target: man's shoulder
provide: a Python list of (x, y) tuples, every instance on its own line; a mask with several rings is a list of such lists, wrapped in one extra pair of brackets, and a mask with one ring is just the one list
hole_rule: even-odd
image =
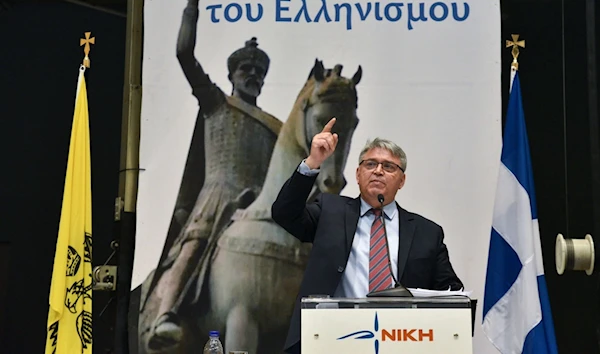
[(322, 202), (329, 203), (344, 204), (355, 199), (350, 197), (337, 194), (329, 193), (322, 193), (318, 195), (318, 199), (321, 199)]
[(420, 214), (409, 211), (405, 209), (402, 210), (407, 214), (409, 219), (412, 219), (419, 224), (423, 225), (427, 225), (431, 227), (438, 228), (442, 229), (441, 228), (443, 227), (436, 222)]

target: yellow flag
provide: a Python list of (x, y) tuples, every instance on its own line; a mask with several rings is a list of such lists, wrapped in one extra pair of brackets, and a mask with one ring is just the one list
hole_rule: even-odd
[(49, 300), (49, 311), (47, 325), (46, 354), (67, 354), (92, 353), (92, 264), (91, 173), (88, 104), (85, 77), (85, 67), (82, 66), (79, 73), (75, 105), (62, 205)]

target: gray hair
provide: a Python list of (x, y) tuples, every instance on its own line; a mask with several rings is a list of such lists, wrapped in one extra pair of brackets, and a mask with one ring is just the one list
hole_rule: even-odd
[(370, 150), (375, 148), (379, 148), (387, 150), (395, 157), (399, 159), (403, 170), (406, 171), (407, 165), (407, 157), (405, 151), (396, 144), (389, 140), (384, 139), (380, 138), (375, 138), (374, 140), (370, 140), (366, 143), (361, 152), (359, 156), (359, 163), (363, 160), (363, 156)]

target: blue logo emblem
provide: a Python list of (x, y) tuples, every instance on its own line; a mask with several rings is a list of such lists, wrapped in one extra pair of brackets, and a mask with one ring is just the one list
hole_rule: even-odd
[(379, 329), (378, 316), (376, 311), (374, 321), (374, 331), (366, 330), (357, 331), (343, 336), (336, 339), (341, 340), (349, 338), (357, 339), (361, 340), (374, 338), (374, 346), (375, 354), (379, 354), (379, 339), (375, 338), (375, 333), (378, 333)]

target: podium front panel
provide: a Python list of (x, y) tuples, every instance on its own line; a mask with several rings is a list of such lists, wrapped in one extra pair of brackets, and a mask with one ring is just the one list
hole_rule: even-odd
[(446, 306), (436, 307), (424, 302), (414, 306), (391, 306), (390, 302), (370, 302), (364, 302), (353, 307), (336, 305), (334, 300), (320, 306), (303, 306), (301, 314), (301, 342), (302, 354), (329, 354), (333, 353), (358, 354), (390, 354), (394, 353), (411, 354), (443, 353), (448, 354), (472, 354), (471, 319), (470, 308), (463, 306)]

